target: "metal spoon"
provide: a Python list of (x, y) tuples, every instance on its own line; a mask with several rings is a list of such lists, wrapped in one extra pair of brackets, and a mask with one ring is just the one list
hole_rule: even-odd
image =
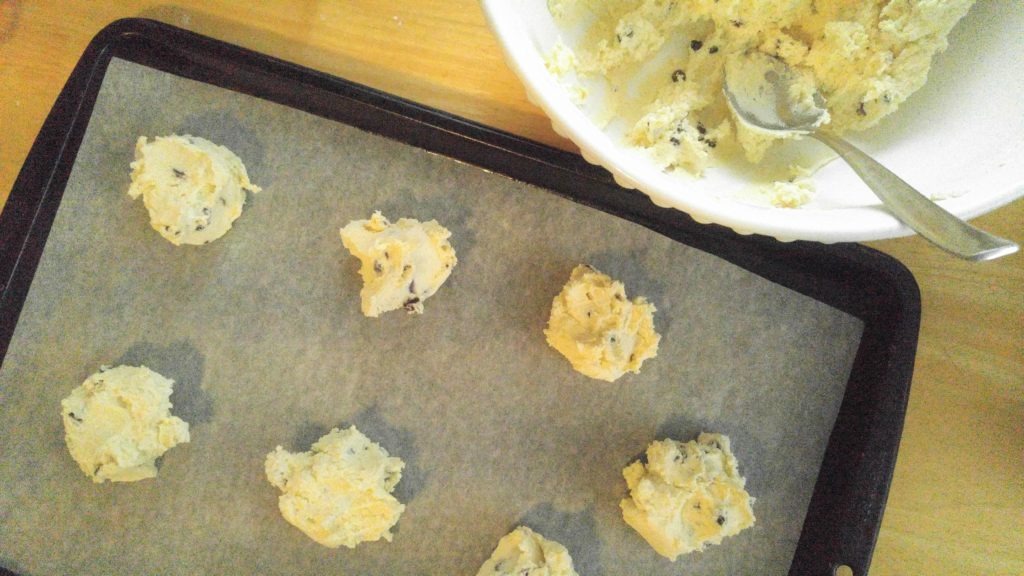
[(940, 207), (865, 153), (844, 140), (819, 128), (828, 117), (823, 98), (816, 92), (813, 96), (813, 105), (794, 102), (789, 88), (795, 80), (795, 74), (781, 61), (776, 60), (763, 76), (763, 82), (744, 82), (742, 91), (731, 90), (727, 79), (723, 88), (729, 105), (740, 120), (749, 126), (770, 132), (804, 134), (814, 138), (830, 147), (853, 168), (858, 175), (894, 215), (935, 245), (959, 257), (974, 261), (990, 260), (1016, 252), (1019, 246), (1013, 242), (990, 234), (972, 226)]

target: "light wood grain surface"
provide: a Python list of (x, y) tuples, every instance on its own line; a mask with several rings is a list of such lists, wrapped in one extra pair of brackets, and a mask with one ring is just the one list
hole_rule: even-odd
[[(953, 260), (916, 237), (870, 243), (909, 266), (922, 288), (923, 319), (911, 397), (897, 467), (871, 570), (874, 575), (951, 574), (1024, 574), (1024, 255), (1019, 254), (990, 263), (970, 264)], [(221, 0), (164, 2), (140, 0), (107, 2), (59, 0), (0, 0), (0, 203), (5, 201), (37, 132), (78, 58), (92, 37), (107, 24), (121, 17), (149, 17), (365, 84), (551, 145), (573, 150), (572, 145), (554, 134), (542, 113), (527, 102), (522, 87), (507, 66), (477, 4), (470, 0), (281, 0), (233, 3)], [(985, 229), (1018, 242), (1024, 241), (1024, 202), (1017, 202), (974, 221)]]

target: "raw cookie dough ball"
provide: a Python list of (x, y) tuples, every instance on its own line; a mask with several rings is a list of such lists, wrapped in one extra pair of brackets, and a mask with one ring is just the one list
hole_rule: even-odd
[(489, 559), (479, 569), (477, 576), (578, 576), (573, 566), (572, 560), (566, 548), (559, 543), (548, 539), (526, 527), (521, 526), (500, 539), (499, 543)]
[(734, 535), (754, 524), (755, 518), (751, 507), (754, 500), (745, 490), (745, 479), (739, 474), (737, 461), (730, 449), (729, 437), (720, 434), (702, 433), (697, 440), (684, 443), (668, 439), (654, 442), (647, 448), (647, 464), (637, 460), (622, 471), (631, 494), (620, 502), (624, 520), (632, 527), (660, 554), (674, 562), (679, 555), (701, 550), (709, 544), (719, 544), (725, 537)]
[(433, 295), (447, 279), (457, 262), (456, 254), (449, 242), (451, 232), (433, 220), (422, 223), (414, 219), (402, 218), (395, 223), (391, 223), (377, 210), (369, 220), (354, 220), (339, 231), (345, 247), (361, 261), (360, 274), (365, 282), (360, 294), (362, 312), (369, 317), (376, 317), (387, 311), (404, 308), (411, 313), (422, 313), (424, 300)]
[(239, 158), (226, 148), (199, 137), (174, 135), (166, 137), (156, 137), (151, 143), (144, 137), (139, 138), (136, 145), (136, 160), (131, 163), (132, 181), (128, 194), (134, 199), (141, 196), (150, 216), (151, 226), (171, 243), (199, 245), (208, 243), (224, 235), (240, 215), (246, 198), (245, 192), (259, 192), (260, 188), (249, 181), (247, 171)]
[(369, 439), (353, 426), (345, 430), (334, 429), (315, 443), (309, 452), (289, 453), (279, 446), (266, 457), (265, 472), (270, 483), (282, 491), (279, 501), (279, 508), (284, 518), (318, 543), (331, 548), (342, 546), (353, 548), (360, 543), (379, 539), (392, 540), (390, 530), (397, 522), (405, 507), (391, 493), (400, 479), (404, 463), (400, 458), (390, 456), (386, 450)]
[(545, 335), (549, 344), (567, 358), (575, 370), (593, 378), (609, 381), (614, 381), (627, 372), (638, 373), (644, 360), (656, 356), (660, 337), (655, 331), (653, 321), (654, 306), (641, 296), (631, 301), (626, 297), (623, 284), (587, 265), (579, 265), (574, 269), (568, 282), (554, 299)]
[(98, 484), (105, 481), (128, 482), (158, 476), (154, 461), (175, 445), (190, 441), (188, 423), (170, 414), (173, 381), (145, 367), (119, 366), (115, 368), (104, 369), (88, 378), (61, 402), (66, 442), (70, 453), (85, 474)]

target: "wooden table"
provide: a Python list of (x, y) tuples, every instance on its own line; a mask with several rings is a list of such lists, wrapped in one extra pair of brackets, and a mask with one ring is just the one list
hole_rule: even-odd
[[(954, 260), (915, 237), (870, 244), (907, 264), (921, 285), (923, 320), (912, 391), (897, 468), (872, 567), (873, 575), (952, 574), (1024, 574), (1024, 255), (1019, 254), (993, 262), (974, 265)], [(103, 26), (121, 17), (140, 16), (159, 20), (368, 85), (557, 147), (574, 148), (555, 134), (542, 112), (528, 103), (519, 81), (509, 70), (477, 4), (469, 0), (280, 0), (232, 3), (222, 0), (132, 1), (0, 0), (0, 205), (4, 201), (44, 119), (85, 46)], [(1024, 202), (1018, 202), (976, 220), (982, 228), (1019, 242), (1024, 241)]]

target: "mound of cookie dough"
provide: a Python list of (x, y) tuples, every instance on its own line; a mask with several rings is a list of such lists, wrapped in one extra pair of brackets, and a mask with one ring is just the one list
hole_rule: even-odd
[(405, 508), (391, 493), (401, 478), (404, 462), (373, 442), (353, 426), (345, 430), (334, 429), (314, 443), (309, 452), (289, 453), (279, 446), (266, 457), (265, 472), (270, 483), (282, 491), (279, 501), (279, 508), (284, 518), (315, 541), (331, 549), (341, 546), (352, 548), (363, 542), (392, 539), (391, 528), (396, 524)]
[(624, 520), (632, 527), (660, 554), (673, 561), (683, 554), (703, 550), (708, 544), (720, 544), (725, 537), (734, 535), (755, 524), (752, 508), (753, 499), (745, 490), (745, 480), (739, 473), (737, 460), (731, 452), (729, 438), (719, 434), (701, 433), (697, 440), (684, 443), (668, 439), (651, 443), (646, 452), (647, 463), (636, 461), (622, 471), (631, 495), (620, 502)]
[(611, 116), (629, 121), (628, 140), (649, 150), (665, 169), (681, 168), (699, 175), (716, 152), (739, 143), (750, 162), (758, 162), (774, 140), (763, 133), (753, 133), (734, 120), (725, 103), (721, 88), (730, 63), (757, 55), (783, 60), (823, 94), (831, 117), (830, 129), (837, 133), (867, 129), (892, 112), (924, 84), (934, 55), (946, 49), (948, 33), (973, 4), (973, 0), (877, 0), (858, 2), (842, 0), (701, 0), (670, 2), (662, 0), (625, 0), (611, 3), (591, 0), (553, 0), (549, 4), (553, 16), (561, 23), (589, 22), (587, 34), (570, 57), (562, 44), (552, 52), (562, 61), (575, 62), (574, 70), (579, 76), (607, 79), (615, 99)]
[(250, 182), (246, 169), (239, 158), (226, 148), (199, 137), (174, 135), (147, 141), (147, 137), (140, 137), (136, 143), (135, 161), (131, 163), (131, 184), (128, 193), (134, 200), (141, 196), (149, 214), (151, 226), (166, 239), (175, 245), (187, 244), (196, 245), (206, 244), (224, 235), (241, 214), (246, 198), (246, 191), (256, 193), (262, 189)]
[(114, 368), (104, 369), (88, 378), (61, 402), (66, 444), (70, 453), (84, 473), (95, 482), (129, 482), (157, 476), (156, 460), (172, 447), (190, 441), (189, 424), (170, 414), (173, 381), (145, 367), (119, 366)]
[(414, 219), (403, 218), (392, 224), (377, 210), (370, 219), (352, 221), (339, 231), (343, 244), (361, 262), (360, 273), (364, 283), (360, 294), (362, 313), (369, 317), (377, 317), (382, 313), (400, 308), (420, 315), (423, 311), (423, 301), (433, 295), (448, 278), (457, 262), (456, 254), (448, 240), (451, 232), (433, 220), (422, 223)]
[(500, 539), (498, 544), (491, 556), (479, 569), (477, 576), (578, 576), (573, 566), (572, 560), (566, 548), (559, 543), (548, 539), (526, 527), (521, 526)]
[(657, 355), (660, 336), (655, 330), (653, 320), (654, 306), (641, 296), (630, 301), (626, 296), (623, 284), (587, 265), (579, 265), (573, 271), (569, 280), (553, 301), (549, 321), (545, 333), (548, 344), (568, 359), (574, 369), (589, 377), (613, 382), (627, 372), (639, 373), (642, 362)]

